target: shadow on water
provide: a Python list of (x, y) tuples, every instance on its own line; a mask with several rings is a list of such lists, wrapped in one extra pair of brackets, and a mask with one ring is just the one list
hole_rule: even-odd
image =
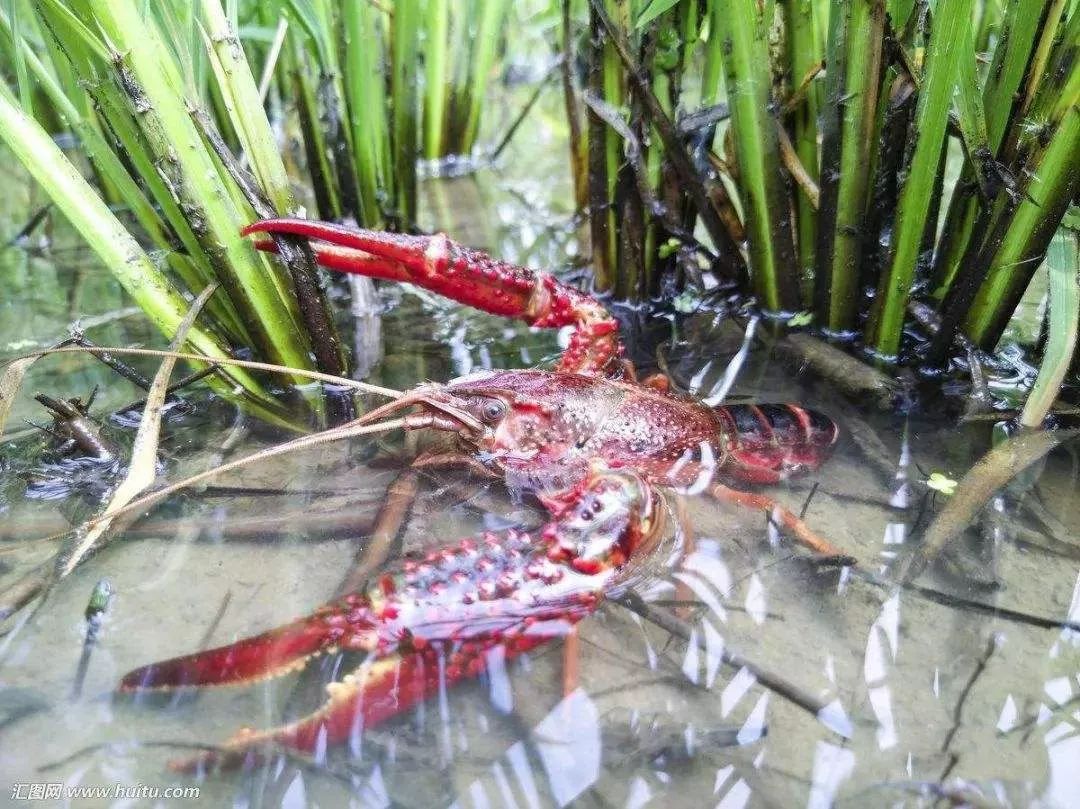
[[(510, 662), (492, 655), (483, 674), (311, 761), (278, 755), (246, 772), (189, 781), (165, 769), (184, 745), (217, 744), (242, 726), (270, 727), (311, 710), (348, 661), (325, 655), (302, 675), (153, 699), (115, 699), (114, 685), (131, 668), (275, 627), (327, 601), (368, 541), (371, 517), (409, 446), (388, 438), (295, 454), (214, 482), (224, 488), (178, 498), (138, 523), (119, 541), (80, 567), (31, 621), (0, 638), (0, 781), (100, 786), (197, 784), (212, 806), (644, 806), (939, 805), (1070, 805), (1080, 793), (1080, 632), (1034, 626), (905, 591), (877, 587), (850, 571), (816, 565), (772, 529), (762, 515), (694, 497), (670, 505), (684, 517), (677, 553), (652, 559), (635, 592), (688, 630), (683, 638), (610, 600), (579, 625), (576, 643), (552, 642)], [(887, 412), (845, 397), (747, 334), (748, 320), (705, 309), (643, 330), (654, 341), (630, 346), (640, 356), (659, 358), (680, 384), (713, 401), (794, 401), (832, 415), (845, 434), (832, 459), (812, 475), (769, 490), (874, 574), (887, 575), (919, 535), (937, 496), (922, 483), (934, 471), (958, 479), (985, 448), (989, 427)], [(1057, 620), (1080, 621), (1080, 571), (1074, 445), (1054, 451), (1028, 485), (1042, 518), (1022, 513), (1012, 531), (973, 525), (972, 544), (922, 584), (954, 596)], [(558, 353), (558, 335), (538, 333), (403, 288), (380, 290), (374, 381), (398, 388), (490, 368), (542, 365)], [(54, 341), (77, 311), (98, 343), (129, 344), (150, 339), (136, 318), (107, 316), (124, 306), (112, 283), (80, 253), (57, 255), (67, 238), (60, 231), (51, 251), (2, 250), (5, 288), (17, 290), (3, 305), (0, 349), (6, 356)], [(430, 185), (429, 212), (461, 239), (535, 266), (562, 267), (577, 245), (564, 211), (548, 209), (562, 187), (483, 175)], [(426, 474), (398, 554), (429, 549), (486, 529), (535, 524), (541, 515), (500, 487), (440, 472)], [(69, 499), (25, 498), (26, 477), (42, 463), (42, 437), (6, 443), (0, 522), (0, 574), (4, 587), (51, 552), (45, 537), (79, 514)], [(172, 480), (279, 439), (226, 405), (192, 393), (190, 406), (168, 415), (163, 453), (165, 474)], [(101, 414), (139, 396), (89, 359), (62, 358), (39, 363), (25, 389), (74, 396), (102, 384)], [(80, 698), (70, 696), (83, 647), (86, 601), (101, 578), (115, 593), (102, 620)], [(816, 717), (768, 683), (763, 671), (793, 684), (824, 710)], [(112, 422), (103, 427), (121, 443), (130, 442), (131, 426)], [(23, 401), (15, 419), (43, 416)], [(68, 306), (75, 284), (84, 284), (80, 305)], [(729, 665), (734, 653), (753, 665)]]

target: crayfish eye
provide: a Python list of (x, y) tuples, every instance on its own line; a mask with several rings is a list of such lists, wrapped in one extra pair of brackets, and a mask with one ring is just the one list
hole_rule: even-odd
[(484, 419), (489, 422), (493, 422), (499, 420), (503, 415), (506, 409), (505, 404), (499, 401), (491, 401), (483, 406), (482, 413)]

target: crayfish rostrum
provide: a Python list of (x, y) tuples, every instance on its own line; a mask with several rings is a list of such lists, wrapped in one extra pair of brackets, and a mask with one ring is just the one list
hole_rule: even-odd
[[(355, 673), (329, 687), (327, 704), (309, 717), (272, 731), (242, 731), (220, 751), (181, 763), (182, 768), (236, 764), (270, 741), (307, 754), (406, 710), (445, 684), (478, 672), (489, 649), (500, 644), (511, 657), (561, 634), (590, 612), (654, 542), (659, 530), (658, 487), (707, 494), (765, 511), (778, 527), (818, 555), (843, 560), (845, 556), (772, 498), (726, 485), (767, 484), (819, 467), (837, 438), (837, 427), (828, 417), (794, 404), (712, 406), (672, 391), (663, 376), (640, 380), (624, 356), (616, 322), (599, 301), (545, 273), (505, 263), (438, 237), (395, 235), (297, 219), (271, 219), (252, 224), (244, 233), (310, 237), (319, 263), (334, 270), (411, 283), (491, 313), (515, 317), (538, 327), (572, 327), (568, 345), (553, 370), (528, 369), (481, 372), (443, 384), (425, 384), (362, 417), (365, 422), (403, 411), (405, 429), (431, 429), (456, 435), (456, 449), (419, 456), (415, 468), (463, 465), (535, 495), (550, 516), (537, 532), (489, 533), (371, 575), (370, 581), (309, 617), (225, 647), (170, 660), (133, 671), (122, 680), (122, 691), (245, 682), (293, 670), (315, 655), (333, 650), (363, 652), (368, 656)], [(274, 252), (274, 241), (261, 236), (255, 246)]]

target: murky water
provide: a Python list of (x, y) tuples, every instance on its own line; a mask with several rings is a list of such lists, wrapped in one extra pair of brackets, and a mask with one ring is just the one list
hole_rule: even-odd
[[(201, 492), (170, 501), (76, 570), (37, 612), (17, 615), (0, 641), (0, 801), (18, 784), (146, 788), (198, 786), (202, 805), (273, 806), (790, 806), (1078, 805), (1080, 796), (1080, 633), (1043, 628), (906, 591), (892, 592), (835, 568), (818, 566), (769, 530), (762, 515), (697, 497), (683, 503), (686, 530), (663, 547), (635, 588), (647, 601), (690, 625), (690, 640), (677, 638), (619, 604), (607, 603), (580, 624), (576, 648), (557, 641), (505, 664), (492, 657), (486, 673), (310, 762), (277, 755), (251, 771), (191, 779), (171, 774), (165, 765), (192, 744), (220, 743), (241, 726), (269, 727), (313, 710), (342, 661), (318, 659), (306, 674), (158, 699), (114, 697), (118, 678), (136, 666), (250, 635), (307, 613), (330, 597), (369, 544), (366, 529), (407, 448), (391, 437), (299, 453), (216, 480), (217, 485), (269, 489), (260, 495)], [(661, 357), (677, 381), (704, 396), (803, 403), (833, 415), (845, 435), (832, 459), (815, 475), (768, 490), (796, 512), (808, 501), (806, 521), (874, 572), (886, 573), (908, 551), (935, 505), (918, 482), (936, 470), (958, 479), (987, 446), (989, 425), (878, 412), (809, 377), (761, 339), (753, 340), (734, 373), (747, 322), (706, 309), (675, 323), (655, 322), (631, 348), (636, 356)], [(78, 313), (91, 339), (112, 345), (157, 341), (61, 223), (48, 222), (56, 238), (50, 250), (0, 250), (0, 353), (6, 356), (52, 343)], [(542, 365), (558, 353), (557, 338), (392, 287), (379, 293), (385, 309), (365, 333), (379, 335), (373, 380), (400, 387), (484, 368)], [(1080, 621), (1080, 523), (1075, 457), (1067, 446), (1048, 457), (1028, 495), (1066, 528), (1053, 552), (1010, 541), (960, 554), (988, 590), (963, 577), (926, 577), (921, 583), (956, 596), (1050, 619)], [(460, 239), (538, 266), (564, 266), (577, 241), (566, 220), (562, 185), (482, 175), (428, 185), (429, 214)], [(535, 525), (542, 516), (496, 485), (476, 487), (452, 472), (427, 475), (399, 552), (442, 545), (494, 525)], [(7, 464), (0, 510), (0, 586), (5, 588), (55, 550), (47, 538), (80, 513), (69, 501), (24, 499), (25, 475), (40, 465), (43, 440), (36, 434), (3, 444)], [(163, 477), (172, 481), (280, 438), (202, 394), (192, 394), (193, 410), (170, 413), (163, 442)], [(31, 393), (76, 396), (101, 383), (100, 414), (141, 396), (91, 359), (43, 360), (31, 371), (9, 430), (21, 431), (21, 417), (45, 420)], [(104, 578), (115, 591), (89, 662), (81, 696), (72, 696), (91, 591)], [(772, 674), (827, 708), (816, 716), (761, 680)], [(71, 805), (192, 805), (192, 799), (111, 798), (75, 800)], [(851, 436), (860, 427), (882, 439), (873, 460)], [(9, 224), (39, 203), (27, 189), (4, 218)], [(130, 427), (109, 422), (105, 431), (130, 443)], [(724, 655), (738, 654), (752, 666), (729, 666)]]

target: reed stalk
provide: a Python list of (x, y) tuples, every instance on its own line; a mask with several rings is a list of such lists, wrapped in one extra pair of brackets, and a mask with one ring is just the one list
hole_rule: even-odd
[(780, 157), (775, 115), (776, 101), (771, 95), (771, 76), (767, 37), (771, 20), (764, 18), (764, 8), (751, 0), (721, 0), (718, 33), (721, 40), (732, 131), (740, 181), (739, 188), (749, 245), (751, 282), (761, 306), (774, 312), (793, 312), (801, 306), (792, 233), (791, 203)]
[[(787, 39), (786, 67), (788, 80), (787, 91), (789, 97), (797, 90), (800, 83), (825, 56), (819, 49), (813, 0), (787, 0), (783, 7)], [(801, 166), (813, 181), (818, 181), (818, 120), (820, 108), (819, 95), (814, 87), (790, 114), (791, 139)], [(816, 262), (817, 204), (804, 192), (796, 192), (795, 203), (796, 240), (801, 285), (812, 286)]]
[(416, 221), (417, 203), (416, 162), (419, 155), (418, 141), (420, 128), (417, 85), (418, 68), (415, 56), (418, 51), (422, 9), (419, 0), (400, 0), (394, 4), (394, 15), (391, 25), (391, 64), (390, 87), (392, 112), (391, 123), (392, 163), (398, 183), (396, 188), (397, 216), (400, 221), (411, 222)]
[[(588, 196), (591, 250), (594, 284), (599, 291), (606, 292), (614, 288), (617, 275), (617, 235), (614, 191), (621, 160), (621, 140), (616, 133), (591, 106), (588, 113), (587, 143), (588, 147)], [(589, 23), (590, 43), (589, 64), (587, 84), (589, 93), (617, 109), (624, 103), (625, 91), (621, 69), (614, 44), (605, 36), (599, 9), (590, 5)], [(616, 10), (615, 0), (604, 0), (607, 11)]]
[(827, 60), (829, 65), (822, 149), (821, 192), (816, 253), (815, 300), (818, 320), (822, 327), (835, 334), (851, 333), (856, 324), (861, 251), (866, 228), (867, 198), (873, 166), (872, 152), (875, 147), (884, 40), (885, 8), (876, 0), (838, 0), (832, 4)]
[[(0, 138), (23, 164), (100, 259), (163, 335), (170, 338), (176, 334), (188, 310), (188, 303), (172, 283), (150, 258), (38, 123), (20, 107), (19, 102), (6, 84), (0, 82)], [(280, 413), (280, 408), (266, 396), (258, 382), (241, 369), (229, 368), (219, 372), (233, 384), (240, 386), (265, 413)], [(231, 357), (228, 349), (214, 334), (196, 325), (188, 331), (186, 346), (209, 359)]]
[(425, 67), (424, 118), (424, 156), (428, 159), (437, 159), (445, 154), (445, 135), (444, 124), (448, 97), (450, 12), (450, 0), (431, 0), (427, 10), (428, 22)]
[(965, 26), (970, 24), (973, 0), (942, 0), (936, 10), (913, 123), (913, 154), (899, 194), (886, 267), (878, 286), (866, 332), (866, 342), (880, 357), (895, 358), (898, 353), (907, 305), (929, 218), (929, 213), (943, 147), (947, 118), (941, 111), (949, 108), (956, 82), (959, 55), (963, 52)]

